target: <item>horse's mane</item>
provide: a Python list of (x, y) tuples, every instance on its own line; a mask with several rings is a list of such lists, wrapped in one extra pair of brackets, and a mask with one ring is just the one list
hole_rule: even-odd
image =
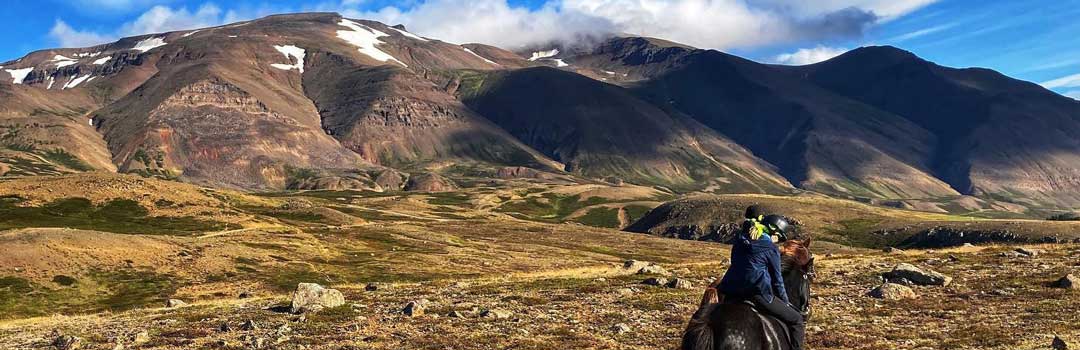
[(797, 240), (786, 240), (779, 248), (781, 255), (781, 261), (783, 269), (786, 270), (794, 266), (803, 267), (809, 264), (812, 258), (812, 255), (808, 248), (811, 239), (806, 239), (801, 241)]

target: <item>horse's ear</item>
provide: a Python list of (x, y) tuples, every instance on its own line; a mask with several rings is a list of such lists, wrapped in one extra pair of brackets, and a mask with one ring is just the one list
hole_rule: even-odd
[(807, 248), (810, 248), (812, 241), (813, 241), (812, 236), (808, 236), (802, 240), (801, 245)]

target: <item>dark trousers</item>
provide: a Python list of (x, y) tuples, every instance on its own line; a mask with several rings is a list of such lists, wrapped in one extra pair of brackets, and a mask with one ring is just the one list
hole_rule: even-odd
[(802, 315), (790, 305), (779, 298), (774, 296), (771, 302), (767, 302), (763, 296), (755, 295), (752, 299), (755, 305), (759, 306), (762, 310), (776, 317), (788, 325), (791, 330), (792, 337), (794, 342), (793, 347), (797, 350), (803, 348), (805, 333), (805, 321)]

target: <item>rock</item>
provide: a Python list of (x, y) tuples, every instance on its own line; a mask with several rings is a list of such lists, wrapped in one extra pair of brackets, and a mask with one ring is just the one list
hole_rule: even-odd
[(498, 309), (492, 309), (488, 310), (485, 310), (480, 313), (480, 317), (484, 318), (495, 319), (508, 319), (513, 315), (510, 311)]
[(628, 296), (634, 294), (634, 290), (630, 288), (622, 288), (615, 291), (615, 294), (622, 296)]
[(924, 271), (913, 265), (905, 263), (900, 263), (894, 267), (892, 271), (883, 274), (883, 278), (888, 282), (893, 280), (906, 279), (917, 285), (936, 285), (947, 286), (952, 280), (952, 278), (931, 270)]
[(238, 296), (239, 299), (245, 299), (253, 297), (253, 293), (249, 292), (244, 291), (246, 292), (241, 292)]
[(1017, 258), (1025, 256), (1016, 251), (1007, 251), (999, 254), (999, 256), (1007, 258)]
[(418, 301), (412, 301), (407, 303), (402, 312), (405, 316), (415, 317), (424, 315), (424, 306), (422, 302)]
[(628, 260), (624, 262), (623, 269), (631, 272), (632, 273), (637, 273), (643, 268), (650, 265), (649, 262), (633, 260)]
[(960, 246), (963, 248), (972, 248), (976, 246), (971, 243), (965, 243)]
[(218, 331), (223, 332), (230, 332), (233, 330), (232, 329), (228, 322), (224, 322), (220, 324), (218, 328)]
[(646, 279), (641, 283), (644, 284), (654, 286), (662, 286), (668, 284), (668, 282), (667, 278), (661, 277), (653, 277)]
[(613, 326), (612, 329), (616, 334), (622, 334), (630, 332), (631, 330), (630, 326), (624, 323), (620, 323)]
[(168, 308), (174, 308), (186, 306), (188, 305), (187, 303), (179, 299), (168, 299), (166, 302), (165, 306)]
[(296, 290), (293, 294), (291, 308), (292, 313), (313, 312), (323, 308), (330, 308), (343, 305), (345, 301), (343, 294), (339, 290), (325, 288), (320, 285), (312, 283), (299, 283)]
[(693, 287), (692, 283), (686, 279), (680, 278), (674, 278), (667, 283), (666, 282), (666, 286), (670, 288), (683, 289), (692, 289)]
[(1080, 281), (1075, 276), (1071, 274), (1067, 274), (1056, 281), (1051, 286), (1055, 288), (1076, 289), (1080, 286)]
[(142, 331), (135, 334), (132, 341), (134, 345), (139, 345), (147, 342), (150, 340), (150, 336), (148, 331)]
[(887, 247), (883, 249), (883, 252), (887, 253), (898, 254), (902, 254), (905, 252), (902, 250), (897, 248), (891, 247)]
[(658, 265), (649, 265), (640, 269), (637, 273), (640, 274), (648, 274), (665, 275), (669, 275), (668, 271), (662, 267)]
[(1045, 252), (1045, 250), (1020, 247), (1021, 248), (1016, 248), (1014, 251), (1019, 254), (1023, 256), (1030, 257), (1034, 257)]
[(869, 291), (868, 296), (875, 298), (889, 300), (900, 300), (917, 298), (917, 293), (909, 287), (902, 285), (891, 283), (885, 283)]
[(1051, 348), (1057, 350), (1067, 350), (1068, 346), (1063, 339), (1055, 335), (1055, 336), (1051, 344)]
[(447, 315), (448, 317), (455, 318), (464, 318), (466, 317), (464, 313), (460, 312), (461, 311), (453, 310), (455, 311), (450, 311)]
[(241, 325), (241, 329), (247, 331), (251, 331), (258, 330), (258, 324), (253, 320), (247, 320)]
[(690, 274), (691, 271), (687, 268), (682, 268), (672, 271), (675, 275), (686, 275)]
[(60, 350), (73, 350), (81, 348), (82, 344), (81, 338), (73, 336), (67, 335), (61, 335), (52, 342), (52, 346)]
[(373, 283), (369, 283), (364, 287), (365, 291), (376, 291), (380, 288), (379, 284), (372, 282)]

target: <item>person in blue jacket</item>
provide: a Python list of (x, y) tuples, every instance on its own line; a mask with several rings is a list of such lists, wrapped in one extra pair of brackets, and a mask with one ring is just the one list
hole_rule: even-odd
[(721, 280), (717, 288), (727, 302), (734, 300), (750, 300), (760, 309), (776, 317), (786, 323), (791, 329), (795, 349), (802, 349), (805, 330), (805, 320), (802, 314), (790, 305), (782, 275), (779, 249), (773, 241), (774, 237), (781, 238), (789, 225), (785, 219), (778, 215), (766, 215), (760, 206), (752, 205), (746, 209), (745, 217), (740, 234), (734, 240), (731, 255), (731, 265)]

